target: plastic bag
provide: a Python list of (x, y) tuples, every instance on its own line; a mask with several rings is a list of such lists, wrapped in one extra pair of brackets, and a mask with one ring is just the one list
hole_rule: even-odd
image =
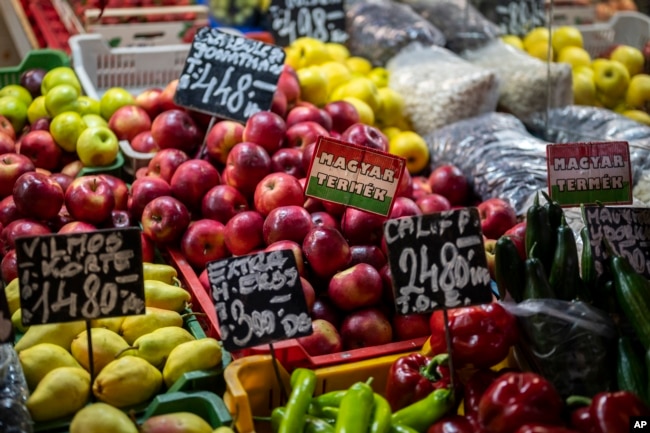
[(425, 47), (417, 44), (411, 44), (389, 60), (386, 67), (390, 72), (389, 86), (401, 94), (405, 102), (404, 112), (411, 122), (414, 131), (421, 135), (427, 134), (436, 129), (460, 120), (496, 110), (499, 91), (499, 82), (494, 71), (471, 64), (445, 48), (434, 46)]
[(467, 0), (398, 0), (399, 2), (409, 5), (412, 9), (442, 32), (446, 40), (446, 47), (457, 54), (468, 49), (478, 48), (501, 34), (499, 27), (484, 16)]
[(442, 33), (430, 23), (421, 17), (408, 6), (392, 2), (361, 1), (346, 10), (346, 25), (349, 38), (346, 43), (351, 54), (365, 57), (376, 66), (384, 66), (389, 59), (395, 55), (404, 47), (413, 42), (418, 42), (424, 45), (431, 45), (444, 46), (445, 39)]
[(474, 50), (468, 50), (461, 53), (461, 57), (478, 66), (489, 68), (497, 72), (501, 84), (500, 88), (499, 105), (500, 109), (513, 114), (519, 118), (524, 119), (547, 108), (563, 107), (573, 103), (572, 76), (572, 70), (569, 64), (563, 63), (548, 63), (532, 57), (523, 51), (505, 43), (498, 38)]
[(25, 404), (29, 395), (28, 388), (26, 382), (18, 356), (13, 347), (9, 344), (2, 344), (0, 347), (0, 431), (4, 433), (31, 433), (33, 429), (31, 417)]
[(523, 123), (512, 115), (504, 113), (489, 113), (454, 123), (439, 129), (423, 137), (430, 148), (434, 167), (453, 162), (472, 182), (472, 186), (477, 195), (483, 200), (492, 197), (499, 197), (509, 201), (519, 216), (525, 214), (527, 208), (525, 204), (532, 194), (545, 186), (547, 181), (546, 143), (528, 133)]
[(518, 304), (503, 302), (504, 307), (518, 318), (522, 343), (518, 348), (517, 354), (532, 370), (537, 372), (554, 384), (561, 396), (565, 398), (571, 395), (582, 395), (590, 397), (599, 392), (613, 390), (615, 381), (615, 359), (617, 335), (615, 324), (605, 313), (583, 302), (571, 302), (553, 299), (529, 299)]

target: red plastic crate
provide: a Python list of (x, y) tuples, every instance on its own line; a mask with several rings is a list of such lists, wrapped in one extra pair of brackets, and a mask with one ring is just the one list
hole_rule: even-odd
[[(364, 348), (317, 356), (310, 356), (295, 339), (284, 340), (273, 344), (276, 357), (287, 370), (291, 371), (297, 367), (317, 368), (337, 365), (399, 353), (420, 350), (428, 337), (421, 337), (413, 339)], [(208, 328), (206, 334), (215, 338), (220, 338), (219, 327), (215, 309), (211, 296), (202, 285), (196, 273), (180, 251), (168, 248), (165, 253), (166, 259), (177, 269), (185, 284), (192, 294), (192, 310), (204, 313)], [(263, 345), (232, 352), (233, 359), (237, 359), (251, 355), (261, 355), (270, 353), (270, 346)]]
[(45, 43), (45, 48), (58, 49), (70, 54), (70, 49), (68, 44), (68, 40), (71, 34), (63, 23), (58, 13), (49, 0), (31, 0), (28, 6), (29, 14), (33, 20)]

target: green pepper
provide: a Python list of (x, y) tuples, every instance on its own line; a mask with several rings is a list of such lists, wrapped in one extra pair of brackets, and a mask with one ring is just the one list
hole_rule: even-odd
[(526, 280), (523, 292), (523, 299), (554, 299), (555, 295), (546, 275), (543, 265), (540, 259), (532, 255), (536, 249), (537, 245), (536, 243), (531, 247), (531, 255), (525, 260), (525, 272)]
[(392, 420), (392, 412), (391, 407), (387, 399), (376, 393), (374, 395), (374, 407), (370, 424), (369, 433), (387, 433), (389, 432)]
[(392, 424), (390, 428), (390, 433), (418, 433), (417, 430), (407, 426), (399, 424)]
[(325, 420), (330, 424), (334, 425), (335, 424), (339, 414), (339, 408), (332, 406), (325, 406), (321, 408), (320, 414), (316, 415), (316, 414), (312, 415)]
[(557, 299), (568, 301), (574, 300), (579, 293), (585, 296), (583, 289), (581, 287), (583, 283), (580, 276), (580, 264), (578, 256), (576, 241), (572, 230), (562, 215), (560, 224), (556, 231), (556, 245), (550, 274), (548, 280)]
[(272, 410), (271, 415), (271, 428), (273, 433), (278, 433), (280, 425), (286, 414), (286, 408), (283, 406), (278, 406)]
[(357, 382), (350, 386), (340, 403), (339, 412), (334, 428), (336, 433), (360, 433), (367, 432), (370, 425), (371, 416), (374, 408), (374, 391), (368, 383), (362, 382)]
[(525, 264), (520, 255), (517, 248), (511, 238), (507, 236), (501, 236), (497, 241), (495, 247), (495, 277), (496, 283), (499, 293), (500, 299), (503, 299), (508, 292), (515, 302), (521, 302), (523, 297), (523, 290), (525, 283)]
[[(546, 200), (544, 207), (548, 215), (549, 221), (550, 226), (554, 237), (554, 235), (561, 224), (561, 222), (564, 217), (564, 212), (560, 204), (556, 201), (551, 198), (545, 191), (540, 191)], [(556, 243), (553, 242), (555, 247)]]
[(296, 368), (292, 373), (290, 379), (290, 384), (292, 388), (286, 407), (286, 412), (279, 425), (278, 433), (290, 433), (301, 432), (304, 427), (307, 410), (316, 386), (316, 375), (313, 370), (305, 368)]
[(336, 391), (331, 391), (312, 398), (311, 402), (308, 409), (309, 414), (321, 417), (323, 408), (330, 407), (334, 407), (339, 408), (341, 401), (345, 394), (347, 390), (334, 390)]
[(426, 397), (399, 410), (392, 415), (392, 425), (399, 424), (412, 428), (420, 433), (424, 433), (430, 426), (453, 409), (454, 405), (452, 392), (448, 389), (443, 388), (434, 391)]
[[(539, 194), (536, 194), (532, 205), (528, 208), (526, 216), (525, 247), (526, 246), (527, 257), (536, 257), (541, 261), (544, 270), (547, 276), (550, 271), (554, 250), (555, 237), (552, 236), (553, 230), (549, 218), (548, 212), (546, 208), (539, 204)], [(531, 250), (535, 243), (537, 246), (534, 252)]]
[[(301, 432), (308, 433), (332, 433), (334, 430), (332, 425), (328, 424), (326, 420), (307, 414), (304, 417), (304, 426)], [(282, 421), (286, 416), (286, 407), (282, 406), (273, 409), (271, 416), (271, 427), (273, 432), (278, 432)]]
[(647, 400), (647, 373), (645, 363), (645, 354), (642, 356), (639, 355), (630, 338), (626, 336), (622, 336), (618, 338), (617, 347), (617, 359), (616, 374), (618, 390), (629, 391), (635, 393), (644, 400)]

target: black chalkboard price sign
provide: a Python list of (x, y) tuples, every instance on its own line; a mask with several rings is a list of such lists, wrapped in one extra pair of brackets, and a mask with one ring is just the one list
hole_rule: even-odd
[(207, 270), (224, 347), (232, 351), (312, 334), (311, 319), (309, 315), (293, 252), (289, 250), (278, 250), (225, 259), (208, 263)]
[(272, 0), (267, 15), (267, 28), (274, 37), (277, 44), (283, 46), (288, 46), (300, 37), (308, 37), (317, 39), (324, 42), (345, 43), (348, 38), (345, 26), (344, 0)]
[(13, 334), (13, 326), (12, 326), (10, 310), (4, 289), (0, 290), (0, 344), (11, 342), (14, 340)]
[(277, 86), (277, 82), (284, 65), (285, 51), (280, 47), (213, 28), (203, 27), (198, 30), (192, 42), (174, 97), (175, 103), (181, 106), (220, 117), (245, 122), (251, 114), (269, 109)]
[(464, 208), (459, 210), (386, 220), (384, 224), (384, 233), (388, 249), (389, 264), (392, 276), (396, 310), (397, 314), (426, 313), (439, 309), (451, 308), (492, 302), (492, 295), (478, 211), (476, 208)]
[(104, 229), (86, 233), (56, 234), (15, 239), (23, 325), (31, 325), (141, 314), (145, 313), (141, 241), (139, 228)]
[(650, 209), (635, 207), (611, 207), (594, 205), (584, 207), (584, 215), (589, 233), (589, 238), (594, 257), (596, 273), (600, 275), (604, 271), (608, 257), (603, 239), (607, 239), (615, 253), (626, 258), (635, 270), (650, 279)]

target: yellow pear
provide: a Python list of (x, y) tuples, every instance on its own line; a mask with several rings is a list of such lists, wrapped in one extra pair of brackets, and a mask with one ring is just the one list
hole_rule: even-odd
[(83, 369), (76, 367), (58, 367), (47, 373), (41, 380), (36, 388), (27, 400), (26, 405), (34, 421), (39, 422), (50, 421), (72, 415), (84, 406), (88, 401), (90, 394), (90, 374)]
[(15, 350), (19, 352), (40, 343), (52, 343), (60, 346), (68, 351), (70, 350), (71, 342), (80, 332), (84, 331), (86, 325), (84, 321), (72, 321), (74, 322), (54, 323), (50, 324), (32, 325), (25, 333), (15, 345)]
[(136, 339), (157, 329), (169, 326), (183, 327), (183, 319), (181, 315), (175, 311), (151, 307), (146, 307), (146, 313), (142, 315), (125, 316), (120, 328), (119, 333), (127, 343), (132, 345)]
[(119, 356), (136, 356), (145, 360), (155, 367), (162, 369), (168, 356), (172, 349), (182, 343), (195, 340), (194, 336), (182, 327), (170, 326), (157, 329), (136, 339), (132, 346), (123, 351)]
[(156, 280), (144, 280), (145, 303), (147, 307), (155, 307), (180, 312), (186, 308), (191, 299), (190, 293), (185, 289), (181, 287), (169, 284)]
[(221, 364), (222, 356), (221, 344), (215, 338), (204, 338), (196, 340), (182, 343), (177, 346), (170, 352), (162, 372), (165, 384), (169, 387), (177, 381), (184, 373), (197, 370), (204, 370), (213, 368)]
[(18, 278), (15, 278), (6, 285), (4, 289), (8, 304), (10, 314), (13, 315), (20, 307), (20, 301), (19, 282)]
[[(98, 374), (107, 364), (115, 359), (117, 354), (130, 346), (120, 335), (106, 328), (91, 328), (92, 349), (94, 374)], [(88, 336), (87, 331), (83, 331), (75, 337), (71, 344), (71, 352), (74, 357), (85, 369), (90, 371), (90, 366), (88, 342)]]
[(81, 366), (68, 351), (57, 345), (49, 343), (41, 343), (21, 351), (18, 355), (26, 381), (30, 389), (35, 389), (44, 376), (52, 370), (61, 367), (71, 367), (82, 368)]
[(173, 266), (165, 264), (147, 262), (143, 262), (143, 279), (146, 280), (152, 279), (153, 280), (157, 280), (165, 282), (169, 284), (176, 284), (178, 281), (178, 271)]
[(14, 328), (16, 331), (24, 334), (27, 330), (30, 327), (22, 325), (22, 311), (19, 307), (12, 315), (11, 318), (12, 324)]
[(118, 334), (124, 320), (126, 316), (121, 316), (117, 317), (111, 317), (91, 320), (91, 328), (103, 328), (108, 329)]
[(125, 356), (108, 363), (97, 376), (93, 384), (93, 393), (98, 400), (120, 408), (136, 405), (145, 402), (151, 398), (161, 389), (163, 382), (161, 372), (145, 360), (135, 356)]
[(213, 427), (205, 420), (196, 414), (189, 412), (177, 412), (153, 416), (144, 421), (140, 427), (140, 433), (213, 433)]
[(69, 432), (72, 433), (138, 433), (138, 427), (125, 412), (108, 404), (101, 402), (97, 402), (88, 405), (77, 412), (71, 420)]

